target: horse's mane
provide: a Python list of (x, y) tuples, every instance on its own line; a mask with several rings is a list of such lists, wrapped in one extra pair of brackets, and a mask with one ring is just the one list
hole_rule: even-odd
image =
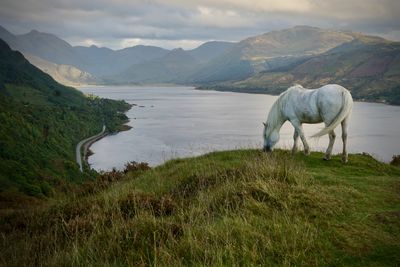
[(282, 111), (285, 106), (287, 102), (288, 96), (290, 92), (291, 91), (297, 87), (299, 87), (304, 88), (300, 85), (296, 84), (280, 94), (278, 98), (272, 106), (268, 115), (267, 121), (267, 125), (266, 134), (269, 135), (272, 130), (281, 122), (282, 122)]

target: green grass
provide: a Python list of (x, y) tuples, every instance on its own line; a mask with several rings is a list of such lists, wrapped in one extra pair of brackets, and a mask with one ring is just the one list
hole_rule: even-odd
[(34, 211), (15, 211), (3, 216), (0, 224), (2, 235), (0, 260), (3, 265), (12, 266), (31, 265), (84, 266), (88, 265), (125, 266), (151, 265), (166, 266), (252, 266), (256, 265), (267, 266), (397, 266), (400, 262), (400, 169), (377, 161), (367, 155), (350, 155), (349, 164), (343, 165), (338, 155), (328, 162), (322, 161), (322, 153), (312, 153), (309, 157), (299, 154), (293, 157), (286, 151), (276, 151), (269, 155), (254, 149), (211, 153), (200, 157), (172, 160), (154, 169), (104, 174), (100, 180), (101, 186), (95, 186), (68, 199), (60, 200)]

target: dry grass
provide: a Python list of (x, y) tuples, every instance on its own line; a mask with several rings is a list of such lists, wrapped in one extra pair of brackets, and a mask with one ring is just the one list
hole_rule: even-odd
[(159, 167), (148, 170), (142, 166), (133, 166), (124, 174), (104, 174), (99, 186), (47, 207), (27, 212), (15, 212), (1, 218), (1, 263), (8, 266), (37, 265), (74, 265), (83, 266), (90, 265), (145, 266), (150, 265), (173, 266), (271, 265), (284, 266), (347, 265), (395, 265), (400, 263), (399, 251), (400, 172), (398, 168), (378, 162), (366, 155), (351, 155), (349, 165), (342, 165), (338, 156), (330, 162), (322, 162), (322, 153), (313, 153), (308, 159), (299, 154), (292, 158), (286, 150), (267, 155), (255, 150), (236, 151), (212, 153), (198, 158), (172, 160)]

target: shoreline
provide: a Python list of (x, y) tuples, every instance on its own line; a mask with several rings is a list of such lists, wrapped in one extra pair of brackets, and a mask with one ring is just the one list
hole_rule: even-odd
[(134, 127), (128, 126), (130, 125), (122, 124), (120, 129), (116, 132), (111, 133), (106, 131), (102, 132), (98, 134), (85, 139), (80, 142), (85, 141), (81, 145), (82, 148), (83, 146), (83, 150), (81, 154), (82, 162), (82, 167), (81, 171), (83, 171), (83, 163), (86, 163), (90, 168), (90, 164), (88, 162), (88, 158), (95, 153), (91, 152), (90, 147), (96, 142), (109, 135), (116, 134), (121, 133), (119, 132), (127, 131), (133, 128)]
[[(204, 91), (210, 91), (225, 92), (240, 93), (268, 95), (275, 96), (279, 96), (282, 91), (278, 92), (266, 92), (259, 89), (233, 88), (229, 88), (231, 89), (221, 87), (223, 88), (216, 87), (218, 88), (209, 87), (205, 87), (197, 86), (199, 87), (194, 87), (195, 90)], [(400, 106), (400, 105), (396, 104), (388, 103), (390, 102), (376, 100), (360, 99), (354, 99), (355, 102), (369, 103), (380, 104), (391, 106)]]
[[(79, 166), (80, 171), (83, 172), (83, 167), (82, 153), (81, 149), (83, 145), (84, 147), (84, 152), (83, 154), (86, 155), (88, 146), (86, 145), (91, 142), (92, 142), (101, 136), (103, 136), (105, 133), (106, 127), (104, 124), (101, 132), (97, 134), (84, 139), (79, 142), (78, 143), (76, 147), (76, 161)], [(86, 151), (85, 149), (86, 146)]]
[[(167, 83), (163, 84), (163, 83), (159, 84), (154, 84), (94, 84), (76, 85), (75, 88), (80, 89), (78, 88), (92, 87), (90, 86), (99, 87), (105, 87), (109, 86), (122, 87), (126, 86), (143, 87), (149, 86), (162, 87), (193, 87), (194, 90), (210, 91), (225, 92), (241, 93), (254, 94), (259, 94), (277, 96), (284, 91), (277, 90), (273, 90), (270, 92), (265, 92), (264, 88), (246, 88), (224, 87), (209, 87), (200, 85), (192, 84), (186, 84), (188, 85), (180, 84), (173, 84)], [(354, 99), (354, 101), (361, 102), (382, 104), (392, 106), (400, 106), (399, 104), (389, 103), (389, 102), (377, 99), (376, 100), (368, 99)]]
[(105, 137), (111, 133), (105, 132), (104, 133), (92, 139), (87, 141), (87, 142), (83, 144), (83, 149), (82, 153), (83, 155), (82, 157), (84, 162), (88, 165), (89, 165), (88, 161), (88, 157), (92, 154), (89, 153), (91, 145)]

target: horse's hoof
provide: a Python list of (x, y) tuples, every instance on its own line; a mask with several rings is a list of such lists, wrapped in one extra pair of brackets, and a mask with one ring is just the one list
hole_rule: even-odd
[(323, 160), (326, 161), (330, 160), (330, 157), (325, 157), (327, 156), (323, 157)]
[(303, 153), (307, 156), (311, 155), (310, 154), (310, 151), (306, 151)]

